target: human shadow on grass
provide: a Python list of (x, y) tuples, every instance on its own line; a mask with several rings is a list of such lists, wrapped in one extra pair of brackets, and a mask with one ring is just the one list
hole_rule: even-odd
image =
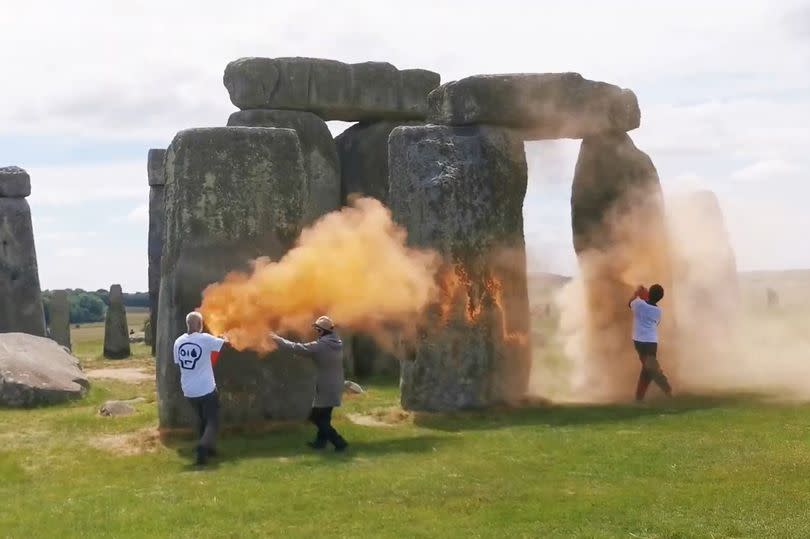
[(449, 432), (458, 432), (468, 430), (491, 430), (526, 425), (554, 427), (580, 426), (632, 421), (654, 416), (668, 416), (685, 414), (722, 407), (731, 407), (753, 402), (762, 401), (762, 396), (751, 394), (729, 394), (720, 396), (681, 395), (671, 399), (662, 398), (647, 402), (603, 405), (585, 404), (555, 404), (551, 403), (531, 404), (519, 407), (504, 407), (448, 413), (415, 413), (414, 424), (420, 427)]
[[(336, 453), (331, 446), (323, 450), (313, 450), (304, 443), (311, 438), (311, 431), (302, 429), (291, 429), (260, 434), (232, 434), (223, 436), (217, 446), (218, 455), (210, 459), (209, 464), (202, 469), (215, 469), (222, 464), (249, 459), (267, 459), (283, 461), (304, 456), (317, 457), (306, 461), (307, 466), (332, 466), (350, 462), (356, 458), (365, 458), (407, 453), (426, 453), (434, 451), (438, 446), (455, 442), (451, 438), (426, 435), (406, 437), (395, 437), (378, 440), (350, 440), (350, 447), (344, 453)], [(194, 439), (174, 437), (163, 442), (166, 446), (175, 450), (180, 456), (191, 461), (194, 457)], [(190, 463), (184, 468), (190, 470), (201, 469)]]

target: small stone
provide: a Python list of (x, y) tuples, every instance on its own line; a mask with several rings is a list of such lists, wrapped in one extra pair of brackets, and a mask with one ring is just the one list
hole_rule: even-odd
[(360, 385), (355, 382), (348, 380), (344, 380), (344, 387), (346, 392), (357, 394), (362, 394), (366, 392)]
[(133, 414), (137, 411), (133, 405), (134, 404), (146, 401), (142, 398), (134, 398), (136, 399), (124, 400), (113, 400), (107, 401), (99, 408), (99, 415), (107, 417), (111, 417), (128, 416)]

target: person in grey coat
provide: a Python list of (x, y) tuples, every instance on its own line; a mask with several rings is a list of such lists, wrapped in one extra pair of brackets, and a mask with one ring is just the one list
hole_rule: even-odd
[(334, 330), (334, 324), (330, 318), (321, 315), (313, 325), (317, 334), (317, 340), (307, 343), (298, 343), (283, 339), (272, 332), (271, 336), (279, 348), (310, 357), (314, 360), (317, 369), (316, 392), (309, 419), (317, 428), (317, 439), (307, 444), (314, 449), (324, 449), (330, 441), (337, 452), (342, 452), (348, 447), (348, 443), (335, 429), (331, 423), (332, 409), (340, 406), (344, 387), (343, 357), (342, 352), (343, 343)]

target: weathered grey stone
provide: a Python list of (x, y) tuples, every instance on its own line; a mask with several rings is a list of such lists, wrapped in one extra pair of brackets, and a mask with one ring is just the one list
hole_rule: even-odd
[[(631, 341), (632, 320), (627, 311), (628, 299), (637, 285), (659, 283), (670, 292), (672, 260), (658, 175), (650, 158), (636, 147), (625, 132), (586, 137), (582, 142), (573, 180), (571, 206), (574, 247), (579, 260), (587, 305), (584, 376), (584, 383), (595, 398), (620, 399), (632, 397), (632, 389), (638, 376), (638, 360)], [(659, 360), (670, 375), (675, 355), (674, 313), (666, 307), (667, 315), (663, 318), (659, 331), (662, 341), (668, 344), (659, 351)]]
[(375, 198), (386, 204), (388, 203), (389, 185), (388, 158), (388, 142), (391, 131), (402, 125), (422, 125), (417, 122), (376, 122), (356, 124), (347, 129), (335, 138), (340, 161), (343, 204), (346, 204), (350, 195), (359, 194)]
[(0, 333), (17, 332), (40, 336), (45, 336), (45, 324), (30, 209), (25, 198), (0, 198)]
[(306, 112), (279, 110), (247, 110), (234, 112), (228, 120), (228, 126), (269, 127), (294, 129), (297, 133), (303, 154), (305, 168), (308, 178), (308, 196), (305, 205), (305, 223), (309, 224), (324, 215), (339, 208), (341, 204), (340, 166), (334, 140), (325, 122), (314, 114)]
[(69, 312), (69, 304), (67, 291), (63, 290), (57, 290), (52, 293), (49, 307), (50, 321), (49, 327), (51, 338), (61, 345), (70, 350), (72, 348), (71, 343)]
[(166, 149), (149, 149), (148, 154), (147, 165), (148, 183), (150, 187), (155, 186), (165, 186), (164, 163)]
[(123, 400), (114, 400), (106, 401), (99, 409), (99, 415), (107, 417), (111, 417), (128, 416), (134, 414), (136, 411), (134, 404), (145, 402), (145, 399), (141, 398), (133, 398), (135, 399)]
[(354, 339), (352, 354), (355, 374), (360, 377), (378, 377), (395, 379), (400, 377), (400, 360), (392, 353), (387, 351), (376, 342), (372, 337), (362, 334), (357, 334)]
[[(157, 379), (160, 423), (162, 427), (188, 426), (196, 423), (192, 412), (180, 389), (178, 369), (171, 358), (174, 339), (185, 332), (185, 315), (201, 305), (202, 290), (234, 270), (249, 270), (251, 261), (260, 256), (278, 259), (294, 244), (302, 228), (307, 191), (307, 179), (297, 132), (289, 129), (236, 127), (188, 129), (178, 133), (169, 147), (166, 158), (166, 233), (162, 260), (157, 357)], [(280, 351), (266, 357), (225, 348), (214, 370), (222, 403), (222, 418), (225, 424), (245, 424), (266, 419), (306, 418), (314, 395), (314, 366)]]
[(160, 266), (165, 225), (165, 215), (164, 194), (165, 188), (164, 167), (165, 149), (150, 149), (148, 153), (148, 160), (147, 169), (150, 188), (149, 199), (148, 257), (148, 280), (150, 303), (150, 318), (148, 342), (151, 346), (153, 356), (156, 350), (156, 336), (160, 281)]
[(428, 120), (432, 123), (454, 125), (489, 124), (522, 129), (521, 136), (526, 140), (565, 138), (581, 138), (606, 132), (625, 132), (640, 126), (640, 113), (637, 100), (633, 92), (610, 84), (588, 80), (576, 73), (531, 74), (478, 75), (445, 84), (430, 93), (428, 98), (429, 108)]
[(0, 406), (25, 407), (58, 403), (84, 396), (90, 384), (80, 367), (79, 361), (53, 340), (21, 333), (2, 333), (0, 337)]
[(362, 394), (366, 392), (360, 385), (355, 382), (349, 380), (345, 380), (344, 385), (344, 392), (349, 393), (358, 394)]
[(409, 242), (417, 246), (434, 248), (445, 257), (446, 265), (441, 281), (444, 298), (432, 314), (414, 348), (406, 352), (403, 362), (400, 387), (403, 408), (420, 410), (449, 410), (516, 401), (525, 394), (530, 366), (528, 343), (528, 302), (522, 208), (527, 185), (527, 169), (522, 140), (506, 129), (483, 127), (422, 126), (397, 128), (390, 135), (390, 203), (395, 219), (407, 229)]
[(0, 167), (0, 198), (24, 198), (30, 195), (31, 189), (30, 176), (24, 169), (14, 166), (8, 167)]
[(625, 133), (613, 133), (585, 138), (582, 142), (574, 174), (571, 203), (571, 213), (574, 248), (577, 253), (590, 249), (608, 248), (625, 238), (616, 236), (628, 233), (627, 226), (617, 227), (623, 217), (644, 210), (655, 222), (657, 227), (663, 227), (663, 204), (658, 174), (649, 156), (636, 148), (630, 137)]
[(296, 57), (292, 58), (242, 58), (229, 63), (224, 72), (224, 83), (229, 92), (232, 103), (241, 109), (286, 109), (312, 112), (327, 120), (362, 121), (424, 119), (427, 111), (426, 97), (428, 93), (439, 85), (440, 75), (429, 71), (414, 69), (400, 71), (389, 63), (375, 62), (347, 64), (332, 60)]
[(130, 357), (130, 350), (129, 333), (121, 286), (117, 284), (111, 286), (109, 294), (109, 305), (106, 313), (103, 352), (104, 357), (110, 359), (124, 359)]

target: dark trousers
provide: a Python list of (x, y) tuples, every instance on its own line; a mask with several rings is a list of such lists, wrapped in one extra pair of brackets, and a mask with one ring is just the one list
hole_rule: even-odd
[(642, 366), (636, 390), (636, 400), (642, 401), (651, 382), (654, 381), (666, 395), (671, 395), (671, 387), (657, 360), (657, 343), (649, 343), (634, 341), (634, 345), (639, 357)]
[(346, 442), (334, 428), (331, 424), (332, 407), (313, 407), (311, 411), (309, 419), (317, 428), (317, 432), (316, 439), (314, 443), (319, 446), (324, 446), (330, 441), (336, 448), (345, 447)]
[(217, 390), (204, 396), (188, 399), (195, 411), (199, 419), (199, 432), (200, 438), (198, 446), (209, 449), (214, 449), (216, 444), (216, 437), (219, 427), (219, 415), (220, 405)]

